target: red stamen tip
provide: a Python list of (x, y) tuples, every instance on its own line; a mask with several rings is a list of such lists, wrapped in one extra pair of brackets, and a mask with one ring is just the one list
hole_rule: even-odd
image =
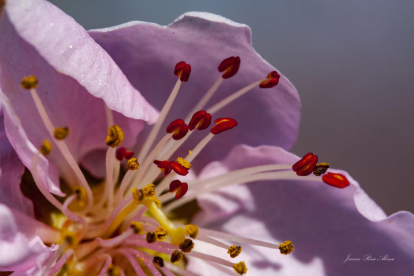
[(179, 140), (184, 137), (187, 133), (188, 131), (188, 127), (182, 119), (177, 119), (169, 124), (165, 131), (168, 133), (174, 133), (172, 136), (174, 140)]
[(267, 75), (266, 80), (262, 81), (259, 86), (261, 88), (271, 88), (275, 86), (279, 83), (280, 75), (277, 71), (272, 71)]
[(170, 183), (169, 192), (176, 192), (175, 199), (178, 199), (182, 197), (187, 193), (188, 189), (188, 184), (184, 182), (183, 184), (180, 180), (175, 180)]
[(182, 175), (184, 176), (188, 174), (188, 170), (177, 162), (175, 161), (171, 161), (170, 164), (170, 166), (177, 174)]
[(164, 173), (164, 175), (168, 175), (171, 171), (172, 169), (170, 165), (170, 162), (168, 161), (153, 160), (155, 161), (153, 163), (157, 165), (157, 167), (161, 169)]
[(219, 118), (214, 121), (214, 122), (216, 125), (209, 131), (213, 134), (218, 134), (233, 128), (238, 125), (237, 121), (235, 119), (229, 118)]
[(218, 68), (219, 72), (224, 72), (224, 74), (222, 76), (223, 79), (227, 79), (232, 77), (233, 76), (238, 72), (240, 65), (241, 60), (240, 59), (238, 56), (234, 57), (233, 56), (226, 59), (221, 62)]
[(297, 175), (301, 176), (305, 176), (310, 175), (313, 171), (318, 161), (318, 156), (313, 154), (314, 153), (307, 153), (302, 159), (295, 163), (292, 167), (293, 171), (295, 171)]
[(189, 124), (189, 129), (192, 131), (197, 127), (198, 130), (202, 130), (206, 129), (210, 126), (212, 118), (211, 114), (206, 112), (205, 110), (200, 110), (194, 114)]
[(187, 82), (189, 78), (191, 71), (191, 66), (185, 62), (184, 61), (180, 61), (182, 62), (177, 63), (175, 67), (174, 74), (177, 76), (179, 76), (181, 81), (183, 82)]
[(332, 173), (328, 172), (328, 173), (323, 175), (322, 178), (323, 182), (331, 186), (338, 188), (344, 188), (350, 185), (350, 183), (346, 177), (344, 175), (340, 174)]
[(122, 161), (125, 157), (128, 160), (134, 156), (134, 152), (132, 151), (128, 151), (123, 147), (122, 147), (118, 149), (117, 150), (115, 154), (117, 160)]

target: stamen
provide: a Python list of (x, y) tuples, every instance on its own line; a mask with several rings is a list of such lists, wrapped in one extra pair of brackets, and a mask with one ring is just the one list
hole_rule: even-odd
[(246, 274), (247, 272), (247, 268), (244, 262), (239, 262), (241, 263), (234, 264), (233, 267), (236, 272), (242, 275), (242, 274)]
[(117, 205), (122, 199), (124, 195), (125, 190), (132, 175), (133, 171), (139, 169), (139, 164), (136, 158), (130, 158), (127, 162), (127, 168), (128, 170), (123, 179), (117, 193), (116, 200), (115, 200)]
[(105, 102), (104, 101), (105, 110), (107, 121), (107, 127), (110, 128), (113, 124), (114, 126), (114, 122), (112, 110), (107, 106)]
[(123, 147), (121, 147), (116, 150), (116, 155), (115, 153), (116, 158), (118, 161), (122, 161), (124, 158), (128, 160), (133, 157), (134, 153), (133, 151), (128, 151)]
[(87, 200), (87, 196), (86, 191), (83, 187), (79, 186), (75, 187), (74, 187), (73, 191), (76, 196), (77, 203), (82, 209), (86, 204)]
[(114, 125), (108, 128), (108, 135), (105, 142), (109, 146), (114, 148), (122, 144), (124, 138), (124, 134), (122, 130), (119, 126), (115, 125)]
[(275, 86), (279, 83), (280, 77), (280, 76), (277, 71), (273, 71), (269, 73), (266, 79), (261, 82), (259, 87), (262, 88), (271, 88)]
[[(136, 209), (135, 208), (140, 204), (140, 201), (137, 201), (135, 198), (131, 203), (120, 212), (119, 213), (105, 232), (104, 237), (110, 236), (119, 226), (128, 214), (129, 214)], [(128, 198), (125, 198), (130, 200), (129, 196)], [(118, 205), (122, 203), (122, 202), (118, 204)]]
[(38, 83), (38, 81), (36, 77), (32, 75), (31, 76), (25, 77), (23, 79), (21, 83), (22, 88), (27, 89), (33, 89), (37, 87)]
[(246, 93), (259, 85), (264, 80), (259, 80), (241, 89), (224, 99), (213, 106), (207, 109), (208, 112), (213, 115), (215, 113), (233, 101)]
[(128, 260), (133, 268), (135, 272), (138, 276), (146, 276), (146, 274), (142, 269), (137, 261), (136, 261), (131, 252), (131, 249), (122, 248), (113, 252), (114, 254), (118, 253), (124, 255)]
[(214, 122), (216, 125), (209, 131), (213, 134), (218, 134), (233, 128), (237, 126), (238, 125), (237, 121), (231, 118), (218, 118), (220, 119), (216, 119)]
[(104, 240), (101, 238), (96, 238), (96, 240), (99, 244), (100, 246), (105, 247), (114, 247), (120, 244), (127, 239), (132, 235), (133, 235), (135, 230), (132, 228), (128, 229), (128, 230), (114, 238)]
[(61, 210), (64, 215), (70, 220), (80, 223), (82, 226), (82, 230), (79, 234), (79, 239), (83, 238), (83, 237), (87, 232), (88, 225), (85, 219), (71, 212), (68, 208), (69, 205), (75, 200), (81, 201), (79, 199), (79, 195), (75, 193), (67, 198), (64, 202)]
[(155, 195), (155, 188), (154, 190), (155, 185), (153, 184), (149, 184), (145, 186), (142, 190), (144, 197), (145, 197), (149, 198)]
[(183, 82), (187, 82), (189, 78), (189, 76), (191, 72), (191, 66), (185, 62), (184, 61), (180, 61), (182, 62), (177, 63), (175, 68), (174, 73), (177, 76), (179, 76), (181, 81)]
[(295, 163), (292, 167), (293, 171), (295, 171), (297, 175), (301, 176), (305, 176), (310, 175), (313, 171), (318, 161), (318, 156), (313, 154), (314, 153), (307, 153), (304, 157)]
[(329, 168), (330, 167), (328, 163), (323, 162), (318, 164), (314, 167), (313, 173), (315, 176), (319, 176), (325, 174), (326, 172)]
[(161, 226), (157, 227), (157, 228), (154, 233), (156, 234), (157, 240), (164, 240), (167, 236), (168, 232)]
[(170, 261), (172, 262), (170, 263), (173, 263), (181, 261), (183, 259), (183, 255), (180, 251), (176, 250), (172, 253)]
[(157, 167), (161, 169), (162, 172), (163, 170), (164, 175), (168, 175), (171, 171), (172, 169), (170, 165), (170, 161), (165, 160), (167, 161), (154, 160), (154, 162), (153, 163), (157, 165)]
[(242, 246), (239, 246), (233, 245), (229, 247), (227, 252), (230, 256), (232, 258), (236, 258), (242, 251)]
[(193, 225), (189, 224), (190, 225), (186, 225), (186, 235), (190, 236), (192, 239), (196, 239), (198, 235), (199, 230), (197, 225)]
[[(84, 212), (86, 212), (92, 207), (93, 201), (93, 197), (92, 192), (84, 176), (74, 158), (70, 152), (66, 144), (63, 140), (56, 140), (55, 138), (55, 143), (70, 166), (75, 173), (79, 180), (81, 185), (85, 188), (88, 196), (88, 205)], [(40, 116), (48, 131), (50, 136), (54, 138), (54, 127), (40, 99), (35, 89), (31, 87), (30, 91), (35, 104)]]
[(149, 244), (154, 243), (157, 241), (157, 235), (153, 232), (148, 232), (146, 236), (146, 240)]
[(192, 240), (190, 239), (185, 239), (184, 242), (183, 242), (179, 244), (179, 248), (180, 248), (182, 252), (187, 253), (192, 252), (190, 251), (194, 248), (194, 244)]
[(234, 263), (228, 261), (217, 257), (199, 252), (195, 251), (191, 251), (193, 252), (187, 253), (188, 256), (190, 256), (202, 259), (206, 261), (207, 261), (219, 264), (225, 266), (233, 268)]
[(108, 269), (108, 276), (123, 276), (125, 275), (122, 269), (118, 266), (114, 265), (110, 265)]
[(69, 135), (70, 131), (68, 127), (56, 127), (54, 133), (54, 137), (58, 140), (62, 140), (64, 139)]
[(162, 268), (163, 266), (164, 268), (164, 261), (161, 257), (155, 256), (153, 259), (153, 263), (157, 265)]
[(49, 275), (53, 275), (57, 273), (74, 253), (74, 251), (73, 249), (69, 249), (65, 251), (65, 252), (62, 256), (50, 270)]
[(217, 240), (216, 240), (204, 235), (198, 235), (197, 240), (205, 242), (221, 248), (228, 250), (229, 246), (229, 245), (226, 244)]
[(279, 245), (280, 253), (286, 255), (287, 255), (294, 251), (294, 247), (292, 242), (290, 241), (285, 241), (284, 243), (280, 243)]
[(183, 166), (177, 162), (175, 161), (171, 161), (170, 164), (170, 166), (175, 172), (176, 173), (180, 175), (183, 175), (184, 176), (188, 174), (188, 169)]
[(210, 126), (212, 118), (211, 114), (207, 113), (205, 110), (201, 110), (197, 112), (196, 112), (191, 119), (190, 123), (189, 124), (189, 129), (192, 131), (197, 127), (198, 130), (202, 130), (206, 129)]
[(107, 151), (106, 158), (106, 176), (104, 190), (101, 196), (100, 197), (99, 202), (94, 206), (94, 210), (100, 210), (107, 199), (108, 201), (108, 206), (107, 204), (108, 209), (113, 207), (113, 203), (114, 179), (113, 175), (114, 173), (114, 164), (115, 162), (114, 153), (117, 152), (116, 149), (117, 148), (109, 147)]
[[(179, 199), (180, 198), (186, 194), (188, 190), (188, 184), (186, 183), (182, 183), (182, 182), (178, 180), (175, 180), (170, 183), (169, 193), (174, 193), (175, 191), (175, 199)], [(161, 200), (164, 198), (160, 198)]]
[(52, 146), (50, 141), (48, 140), (43, 140), (42, 144), (39, 150), (42, 155), (47, 156), (52, 150)]
[(218, 68), (219, 72), (224, 72), (224, 74), (222, 76), (223, 79), (227, 79), (232, 77), (233, 76), (238, 72), (240, 65), (241, 60), (240, 59), (238, 56), (234, 57), (232, 56), (222, 61)]
[[(100, 272), (98, 276), (105, 276), (108, 271), (108, 276), (116, 276), (108, 270), (111, 265), (112, 261), (112, 257), (108, 254), (102, 254), (101, 256), (107, 259), (106, 260), (106, 261)], [(118, 274), (117, 276), (119, 276)]]
[(137, 221), (133, 221), (131, 224), (131, 228), (133, 229), (135, 234), (141, 234), (143, 231), (143, 227), (141, 223)]
[(181, 157), (178, 157), (177, 160), (178, 163), (182, 166), (188, 170), (191, 169), (191, 163), (189, 162), (185, 159)]
[(350, 185), (350, 183), (347, 178), (343, 175), (342, 174), (332, 173), (328, 172), (328, 173), (323, 175), (322, 178), (323, 182), (331, 186), (338, 188), (344, 188)]
[(174, 121), (173, 121), (167, 126), (166, 131), (166, 132), (170, 134), (173, 133), (172, 138), (175, 140), (179, 140), (183, 138), (188, 132), (188, 126), (182, 119), (178, 119)]

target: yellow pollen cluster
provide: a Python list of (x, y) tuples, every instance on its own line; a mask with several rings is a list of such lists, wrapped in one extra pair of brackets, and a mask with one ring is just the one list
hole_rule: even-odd
[(137, 158), (130, 158), (127, 162), (127, 166), (128, 170), (137, 170), (139, 168), (139, 164), (137, 160)]
[(236, 258), (242, 251), (242, 247), (240, 246), (233, 245), (229, 247), (227, 252), (230, 256), (232, 258)]
[(58, 140), (62, 140), (64, 139), (69, 135), (70, 131), (68, 127), (57, 127), (56, 129), (55, 127), (54, 133), (54, 137)]
[(24, 77), (21, 83), (21, 87), (25, 89), (33, 89), (37, 87), (38, 83), (37, 78), (35, 76), (31, 75), (32, 76)]
[(143, 227), (141, 223), (139, 222), (132, 222), (131, 224), (131, 228), (132, 228), (135, 234), (139, 234), (143, 232)]
[(194, 248), (194, 244), (191, 239), (185, 239), (184, 242), (179, 244), (179, 248), (184, 252), (187, 253), (192, 252), (190, 251)]
[(63, 236), (63, 240), (69, 248), (75, 247), (79, 242), (79, 238), (77, 237), (76, 233), (72, 232), (66, 232)]
[(290, 254), (293, 250), (294, 252), (294, 247), (292, 242), (290, 241), (285, 241), (284, 243), (280, 243), (279, 245), (280, 253), (286, 255)]
[(168, 233), (162, 226), (159, 226), (155, 231), (154, 233), (156, 234), (158, 240), (162, 240), (166, 238)]
[(189, 162), (185, 159), (181, 157), (178, 157), (177, 160), (178, 163), (182, 166), (188, 170), (191, 169), (191, 165), (190, 162)]
[(149, 198), (155, 195), (155, 185), (153, 184), (150, 184), (146, 185), (146, 186), (142, 188), (143, 195), (148, 198)]
[(171, 263), (174, 263), (179, 261), (183, 259), (183, 255), (180, 251), (176, 250), (172, 253), (171, 258)]
[(115, 125), (112, 126), (108, 128), (108, 135), (105, 142), (106, 142), (107, 145), (114, 148), (114, 147), (119, 146), (122, 142), (124, 138), (124, 134), (122, 130), (119, 126)]
[(236, 273), (238, 273), (242, 275), (242, 274), (246, 274), (247, 270), (247, 268), (244, 262), (239, 262), (241, 263), (237, 263), (233, 265), (233, 267)]
[(87, 201), (88, 197), (85, 188), (84, 188), (80, 186), (76, 186), (73, 190), (73, 193), (76, 194), (76, 198), (78, 206), (82, 208), (86, 206)]
[(161, 203), (159, 199), (154, 195), (155, 196), (153, 196), (149, 198), (148, 199), (154, 202), (157, 207), (159, 208), (161, 207)]
[(196, 238), (198, 234), (199, 230), (197, 225), (186, 225), (185, 231), (186, 229), (186, 235), (190, 236), (191, 238), (196, 239)]
[(42, 144), (39, 150), (41, 154), (45, 156), (49, 154), (51, 152), (52, 148), (51, 142), (48, 140), (43, 140)]
[(140, 200), (141, 202), (144, 198), (144, 197), (143, 193), (141, 189), (139, 190), (135, 188), (134, 188), (132, 189), (131, 190), (132, 194), (134, 199), (139, 202)]

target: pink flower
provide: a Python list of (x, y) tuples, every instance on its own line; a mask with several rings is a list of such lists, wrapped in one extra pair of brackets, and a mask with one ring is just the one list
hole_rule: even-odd
[[(175, 275), (218, 275), (238, 273), (252, 275), (332, 275), (406, 275), (413, 267), (413, 215), (404, 211), (387, 217), (346, 172), (331, 169), (325, 174), (327, 164), (318, 164), (317, 155), (311, 154), (301, 160), (286, 151), (295, 141), (299, 122), (300, 100), (293, 85), (253, 50), (249, 28), (216, 15), (201, 13), (187, 13), (166, 27), (136, 21), (112, 28), (87, 32), (68, 16), (48, 2), (41, 0), (15, 0), (7, 2), (0, 25), (0, 80), (2, 116), (0, 130), (0, 270), (17, 271), (12, 275), (53, 275), (61, 269), (68, 273), (83, 273), (89, 275), (146, 275), (144, 269), (155, 275)], [(42, 206), (33, 193), (22, 194), (19, 186), (25, 167), (30, 171), (36, 187), (54, 208)], [(374, 263), (345, 261), (349, 254), (357, 258), (370, 253), (374, 259), (386, 255), (393, 259)], [(176, 208), (187, 209), (186, 221), (172, 219), (165, 214), (179, 215)], [(187, 266), (180, 260), (184, 254), (190, 260)], [(196, 214), (191, 224), (181, 225), (190, 222), (188, 213)], [(202, 210), (197, 213), (195, 198)], [(146, 123), (153, 126), (142, 132)], [(47, 223), (36, 220), (48, 217)]]

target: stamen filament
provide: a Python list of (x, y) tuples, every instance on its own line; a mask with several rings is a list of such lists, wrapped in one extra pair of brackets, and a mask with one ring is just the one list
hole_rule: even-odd
[(129, 248), (122, 248), (115, 251), (114, 250), (114, 254), (121, 254), (125, 256), (127, 258), (134, 270), (137, 275), (138, 276), (146, 276), (145, 272), (142, 269), (139, 264), (131, 253)]
[(128, 249), (131, 253), (135, 255), (135, 257), (137, 257), (141, 259), (153, 275), (154, 276), (162, 276), (162, 275), (155, 267), (152, 261), (153, 260), (148, 259), (148, 257), (141, 252), (133, 249)]
[(72, 255), (74, 254), (74, 250), (73, 249), (69, 249), (65, 251), (65, 252), (62, 256), (50, 270), (49, 275), (50, 276), (52, 276), (58, 272)]
[(65, 214), (66, 217), (71, 220), (79, 223), (82, 224), (82, 230), (79, 234), (79, 238), (82, 239), (84, 235), (85, 233), (86, 235), (88, 225), (85, 219), (71, 212), (68, 207), (77, 197), (77, 196), (78, 195), (74, 194), (70, 196), (64, 201), (64, 203), (62, 207), (62, 213)]
[(117, 205), (122, 199), (126, 188), (128, 184), (129, 180), (133, 174), (135, 172), (132, 170), (128, 170), (126, 174), (125, 174), (120, 186), (117, 193), (116, 199), (115, 201)]
[(107, 121), (107, 128), (109, 128), (114, 125), (114, 122), (112, 110), (107, 106), (105, 102), (104, 101), (105, 110)]
[(226, 260), (210, 255), (195, 251), (191, 251), (191, 252), (185, 254), (187, 255), (198, 258), (203, 259), (203, 260), (219, 264), (225, 266), (233, 268), (234, 263), (230, 262), (231, 261)]
[(119, 226), (128, 214), (135, 210), (135, 209), (141, 202), (136, 201), (138, 200), (134, 200), (118, 214), (103, 236), (106, 237), (111, 235)]
[(266, 79), (262, 79), (262, 80), (257, 81), (241, 89), (224, 99), (213, 106), (207, 109), (208, 112), (213, 115), (213, 114), (221, 109), (233, 101), (249, 91), (254, 88), (260, 85), (261, 82), (265, 80)]
[(93, 209), (96, 210), (100, 210), (104, 203), (108, 200), (107, 208), (111, 208), (113, 205), (113, 199), (114, 183), (113, 179), (115, 158), (116, 147), (112, 148), (113, 147), (108, 147), (107, 153), (106, 156), (106, 175), (104, 191), (103, 192), (100, 196), (99, 202), (95, 205)]
[(106, 261), (98, 276), (105, 276), (110, 265), (111, 265), (112, 261), (112, 257), (108, 254), (102, 254), (104, 255), (100, 255), (105, 258), (106, 258)]
[(114, 238), (103, 240), (103, 239), (98, 237), (96, 240), (99, 244), (100, 246), (105, 247), (113, 247), (123, 242), (132, 235), (134, 234), (134, 230), (131, 228), (129, 228), (123, 233)]
[(178, 249), (177, 245), (174, 249), (170, 249), (168, 248), (163, 246), (164, 242), (161, 242), (157, 241), (154, 243), (149, 244), (146, 240), (129, 240), (125, 242), (125, 245), (138, 246), (150, 249), (156, 251), (166, 254), (171, 255), (174, 250)]
[(31, 94), (36, 106), (39, 113), (50, 135), (66, 160), (78, 178), (82, 187), (85, 189), (88, 197), (88, 204), (84, 212), (85, 214), (92, 207), (93, 201), (93, 197), (92, 192), (84, 176), (74, 158), (70, 152), (64, 140), (57, 140), (54, 136), (54, 127), (40, 99), (35, 89), (30, 89)]
[(169, 97), (163, 107), (156, 122), (151, 131), (145, 142), (143, 147), (139, 155), (138, 160), (142, 160), (146, 157), (151, 146), (158, 133), (160, 128), (176, 97), (180, 88), (181, 84), (182, 83), (180, 79), (178, 79)]
[(211, 98), (217, 90), (223, 81), (224, 80), (221, 75), (216, 81), (201, 99), (188, 115), (185, 120), (187, 122), (191, 119), (192, 115), (196, 112), (203, 109), (206, 104)]
[(205, 235), (198, 235), (197, 238), (197, 240), (199, 240), (216, 246), (227, 250), (229, 247), (230, 246), (226, 244), (214, 239), (209, 237)]

